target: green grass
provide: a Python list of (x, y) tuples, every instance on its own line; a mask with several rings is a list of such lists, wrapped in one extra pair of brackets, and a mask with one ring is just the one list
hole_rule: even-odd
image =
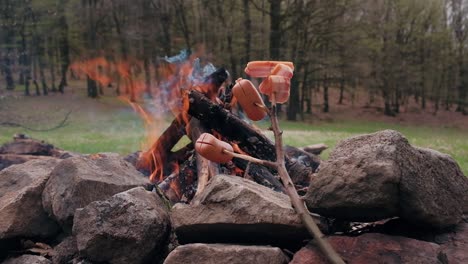
[(416, 146), (434, 149), (452, 156), (458, 163), (462, 169), (465, 175), (468, 175), (468, 132), (450, 128), (439, 128), (419, 126), (407, 126), (384, 123), (356, 121), (350, 121), (310, 123), (301, 123), (284, 121), (280, 124), (285, 131), (283, 136), (286, 143), (295, 146), (303, 146), (311, 144), (322, 143), (327, 144), (330, 148), (323, 153), (322, 157), (327, 158), (331, 150), (339, 141), (357, 135), (367, 133), (371, 133), (386, 129), (391, 129), (399, 131), (408, 139), (410, 143)]
[[(0, 144), (10, 141), (15, 133), (25, 133), (34, 138), (44, 140), (60, 148), (81, 153), (114, 152), (125, 154), (141, 149), (146, 133), (143, 123), (129, 106), (111, 96), (96, 100), (84, 98), (78, 91), (75, 95), (55, 95), (36, 97), (0, 98), (0, 122), (16, 122), (35, 128), (46, 128), (51, 127), (58, 123), (69, 110), (73, 111), (65, 127), (46, 132), (34, 132), (18, 127), (10, 127), (0, 126)], [(322, 157), (327, 158), (331, 149), (341, 140), (355, 135), (374, 132), (385, 129), (394, 129), (404, 134), (413, 145), (430, 148), (449, 154), (458, 162), (464, 173), (468, 176), (468, 132), (455, 129), (413, 126), (406, 126), (382, 123), (355, 121), (307, 123), (282, 121), (281, 126), (284, 131), (285, 143), (294, 146), (302, 146), (319, 143), (326, 143), (330, 148), (322, 154)], [(168, 124), (168, 120), (162, 120), (158, 125), (159, 131), (154, 133), (161, 133)], [(266, 128), (268, 124), (260, 123), (260, 127)]]

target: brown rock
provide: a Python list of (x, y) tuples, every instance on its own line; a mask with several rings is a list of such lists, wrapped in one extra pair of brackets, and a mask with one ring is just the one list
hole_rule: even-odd
[[(391, 236), (381, 234), (370, 233), (355, 237), (342, 237), (336, 236), (327, 238), (329, 242), (346, 263), (351, 264), (374, 263), (398, 264), (403, 263), (419, 264), (436, 263), (441, 263), (440, 246), (436, 244), (403, 237)], [(293, 259), (289, 264), (324, 264), (328, 263), (325, 258), (316, 246), (309, 244), (295, 254)]]
[(48, 159), (32, 160), (23, 164), (12, 166), (0, 172), (0, 239), (19, 237), (33, 237), (38, 236), (45, 237), (49, 237), (54, 235), (58, 229), (58, 225), (53, 220), (49, 219), (42, 207), (41, 199), (43, 190), (49, 177), (51, 170), (58, 164), (58, 160), (49, 157)]
[[(174, 226), (179, 242), (184, 243), (200, 242), (231, 243), (250, 243), (289, 244), (298, 243), (309, 236), (300, 219), (291, 206), (289, 197), (248, 180), (236, 176), (216, 175), (209, 183), (200, 195), (194, 198), (191, 205), (176, 204), (173, 208), (171, 214)], [(326, 232), (325, 225), (321, 224), (322, 229)]]
[(278, 248), (266, 246), (246, 246), (236, 245), (214, 244), (190, 244), (186, 245), (180, 246), (169, 254), (163, 264), (190, 264), (194, 263), (201, 264), (218, 264), (222, 263), (237, 264), (284, 264), (289, 261), (282, 251)]
[(446, 257), (449, 263), (468, 263), (468, 223), (464, 222), (454, 227), (452, 231), (436, 237), (436, 243), (441, 244), (441, 248), (442, 252)]
[(8, 259), (1, 264), (50, 264), (53, 263), (49, 260), (41, 256), (31, 255), (21, 255), (23, 256)]
[(412, 147), (400, 133), (390, 130), (386, 130), (372, 134), (354, 137), (340, 142), (332, 152), (328, 161), (321, 163), (318, 173), (314, 176), (306, 197), (306, 201), (309, 209), (323, 215), (352, 221), (367, 222), (398, 216), (412, 223), (431, 227), (442, 228), (450, 226), (460, 222), (463, 213), (463, 209), (468, 203), (468, 178), (463, 175), (458, 165), (450, 156), (431, 150), (416, 148)]
[(55, 264), (65, 264), (69, 263), (78, 255), (78, 251), (76, 243), (76, 240), (74, 236), (69, 236), (56, 246), (55, 246), (53, 250), (52, 263)]
[(71, 157), (60, 162), (52, 172), (42, 195), (44, 208), (48, 214), (62, 224), (65, 230), (69, 230), (72, 226), (74, 213), (77, 208), (82, 208), (94, 201), (106, 199), (117, 193), (139, 186), (147, 185), (149, 181), (130, 164), (121, 159), (119, 155), (106, 153), (92, 155), (85, 157)]
[(73, 233), (76, 237), (77, 246), (81, 256), (94, 262), (107, 262), (115, 264), (122, 263), (143, 263), (152, 259), (159, 251), (164, 250), (170, 227), (170, 221), (167, 209), (156, 193), (147, 191), (142, 187), (138, 187), (125, 192), (119, 193), (104, 201), (93, 202), (83, 208), (77, 210), (73, 227)]
[(34, 155), (51, 156), (54, 146), (45, 142), (29, 138), (19, 137), (15, 137), (13, 142), (6, 143), (0, 147), (0, 154), (7, 154), (28, 155)]
[(50, 159), (50, 157), (44, 156), (27, 155), (7, 154), (0, 154), (0, 171), (4, 169), (13, 165), (20, 164), (27, 162), (31, 160), (45, 160)]

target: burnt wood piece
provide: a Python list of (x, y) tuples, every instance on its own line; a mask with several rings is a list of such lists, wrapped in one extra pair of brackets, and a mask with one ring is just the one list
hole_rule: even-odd
[(176, 203), (181, 201), (181, 199), (185, 197), (189, 202), (193, 197), (196, 191), (197, 173), (196, 159), (193, 151), (189, 152), (192, 154), (185, 162), (180, 165), (180, 170), (173, 173), (167, 177), (160, 183), (158, 185), (159, 188), (172, 203)]
[(191, 141), (190, 143), (183, 147), (175, 151), (170, 153), (170, 157), (169, 160), (179, 162), (177, 163), (181, 164), (192, 156), (194, 149), (194, 145)]
[(324, 150), (328, 149), (328, 147), (327, 145), (323, 143), (318, 143), (320, 144), (315, 144), (306, 146), (302, 148), (301, 149), (306, 152), (316, 155), (320, 155)]
[[(232, 142), (236, 142), (241, 149), (252, 156), (260, 159), (272, 161), (276, 161), (276, 153), (274, 143), (260, 132), (221, 106), (212, 102), (200, 92), (194, 90), (187, 93), (187, 98), (189, 107), (187, 112), (192, 116), (200, 120), (205, 127), (212, 129), (218, 132), (227, 139)], [(308, 168), (297, 162), (291, 161), (291, 158), (285, 157), (286, 167), (294, 183), (303, 186), (307, 186), (310, 180), (311, 173), (313, 172), (313, 168)]]
[[(202, 192), (211, 177), (218, 175), (220, 170), (218, 163), (212, 162), (202, 156), (198, 153), (196, 153), (198, 182), (197, 187), (197, 194)], [(196, 142), (200, 135), (204, 133), (208, 133), (212, 131), (205, 128), (198, 119), (192, 118), (189, 124), (189, 128), (190, 132), (189, 134), (192, 142)]]
[(285, 153), (292, 161), (296, 161), (300, 163), (306, 167), (312, 168), (313, 171), (316, 171), (321, 162), (320, 158), (319, 157), (315, 155), (295, 147), (286, 145), (283, 149), (284, 149)]
[(181, 192), (183, 196), (188, 200), (186, 201), (191, 201), (193, 198), (197, 190), (196, 189), (198, 177), (197, 172), (197, 160), (194, 152), (193, 155), (186, 160), (182, 165), (179, 172), (179, 177)]
[(241, 169), (245, 171), (245, 174), (249, 176), (252, 180), (259, 184), (267, 187), (275, 191), (285, 193), (284, 188), (279, 179), (272, 174), (268, 169), (260, 165), (243, 160), (242, 159), (234, 158), (233, 161), (236, 166)]
[(185, 122), (182, 114), (179, 114), (172, 122), (169, 127), (165, 130), (148, 151), (143, 152), (137, 165), (138, 170), (147, 170), (153, 173), (153, 175), (159, 176), (160, 175), (167, 175), (172, 173), (173, 168), (168, 163), (172, 162), (171, 157), (174, 153), (171, 151), (172, 149), (186, 133), (186, 122)]
[(213, 85), (219, 89), (224, 82), (226, 81), (229, 76), (229, 75), (226, 69), (224, 68), (219, 68), (214, 72), (207, 76), (204, 81), (205, 83), (209, 83)]
[(166, 177), (163, 181), (158, 184), (158, 188), (162, 191), (169, 201), (173, 204), (179, 202), (181, 198), (179, 183), (180, 184), (178, 177), (179, 179), (179, 174), (177, 173), (172, 173), (172, 174)]

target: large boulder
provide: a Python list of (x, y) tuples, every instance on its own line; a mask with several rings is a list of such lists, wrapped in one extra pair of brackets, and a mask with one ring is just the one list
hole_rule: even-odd
[(52, 262), (44, 257), (40, 256), (32, 255), (23, 255), (18, 257), (12, 258), (10, 258), (3, 262), (2, 264), (51, 264)]
[(164, 248), (170, 229), (170, 222), (168, 210), (156, 193), (147, 191), (142, 187), (138, 187), (125, 192), (119, 193), (104, 201), (93, 202), (83, 208), (76, 211), (73, 232), (76, 238), (77, 246), (81, 256), (94, 262), (107, 262), (115, 264), (122, 263), (142, 263), (149, 260)]
[(340, 142), (332, 152), (328, 161), (321, 164), (318, 173), (314, 175), (306, 197), (307, 206), (313, 211), (323, 215), (353, 221), (367, 222), (397, 216), (416, 224), (431, 227), (442, 228), (453, 225), (459, 222), (468, 203), (468, 178), (464, 176), (456, 162), (450, 156), (431, 150), (412, 147), (404, 136), (398, 132), (390, 130), (386, 130), (376, 133), (354, 137)]
[[(419, 264), (428, 263), (442, 263), (444, 257), (440, 252), (440, 246), (434, 243), (427, 242), (403, 237), (393, 236), (373, 233), (369, 233), (356, 237), (332, 236), (327, 239), (330, 244), (337, 252), (346, 263), (350, 264), (373, 263), (382, 263), (391, 264), (410, 263)], [(295, 254), (293, 259), (289, 264), (307, 264), (311, 263), (318, 264), (324, 264), (329, 263), (318, 248), (310, 243)]]
[(0, 239), (19, 237), (49, 237), (54, 235), (58, 229), (58, 225), (51, 219), (49, 219), (42, 206), (42, 193), (48, 179), (51, 171), (58, 163), (57, 159), (53, 158), (33, 160), (22, 164), (12, 166), (0, 172)]
[(213, 244), (189, 244), (187, 245), (180, 246), (170, 253), (164, 262), (164, 264), (189, 264), (193, 263), (202, 264), (217, 264), (221, 263), (238, 264), (284, 264), (288, 263), (288, 259), (279, 248), (267, 246), (247, 246), (235, 245)]
[[(302, 224), (301, 220), (292, 207), (288, 196), (274, 191), (251, 181), (235, 176), (217, 175), (212, 179), (201, 193), (193, 199), (191, 205), (178, 204), (173, 207), (171, 214), (176, 234), (180, 243), (206, 242), (225, 243), (266, 243), (278, 245), (290, 246), (308, 237), (308, 233)], [(325, 225), (319, 224), (325, 232)]]
[(94, 201), (103, 200), (108, 198), (117, 193), (139, 186), (145, 186), (149, 181), (130, 164), (122, 159), (118, 154), (104, 154), (97, 154), (84, 157), (72, 157), (64, 160), (58, 164), (51, 174), (43, 193), (43, 205), (48, 214), (62, 224), (63, 228), (68, 231), (71, 227), (73, 222), (73, 216), (77, 208), (82, 208)]
[(0, 154), (7, 154), (28, 155), (33, 155), (52, 156), (55, 150), (54, 146), (45, 142), (29, 138), (24, 135), (18, 135), (20, 136), (15, 136), (13, 141), (0, 146)]

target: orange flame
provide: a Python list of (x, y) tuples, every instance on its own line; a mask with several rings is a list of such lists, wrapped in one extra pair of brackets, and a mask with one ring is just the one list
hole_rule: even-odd
[[(186, 91), (194, 89), (204, 93), (212, 99), (217, 96), (212, 86), (195, 81), (193, 77), (194, 73), (193, 62), (200, 52), (191, 56), (187, 61), (176, 64), (172, 64), (165, 61), (158, 61), (157, 66), (151, 66), (149, 72), (155, 74), (150, 86), (145, 77), (143, 63), (134, 59), (121, 60), (115, 59), (107, 59), (103, 56), (91, 59), (76, 61), (71, 66), (72, 71), (77, 75), (87, 76), (103, 86), (109, 86), (115, 83), (121, 92), (119, 98), (128, 103), (144, 122), (147, 133), (147, 137), (142, 147), (143, 151), (140, 157), (139, 166), (151, 171), (150, 180), (154, 183), (159, 183), (165, 179), (165, 165), (167, 153), (160, 153), (160, 139), (159, 135), (162, 131), (163, 120), (166, 116), (168, 111), (179, 118), (178, 122), (188, 124), (190, 118), (187, 112), (189, 104), (187, 100)], [(180, 187), (176, 181), (171, 181), (171, 187), (180, 197)]]

